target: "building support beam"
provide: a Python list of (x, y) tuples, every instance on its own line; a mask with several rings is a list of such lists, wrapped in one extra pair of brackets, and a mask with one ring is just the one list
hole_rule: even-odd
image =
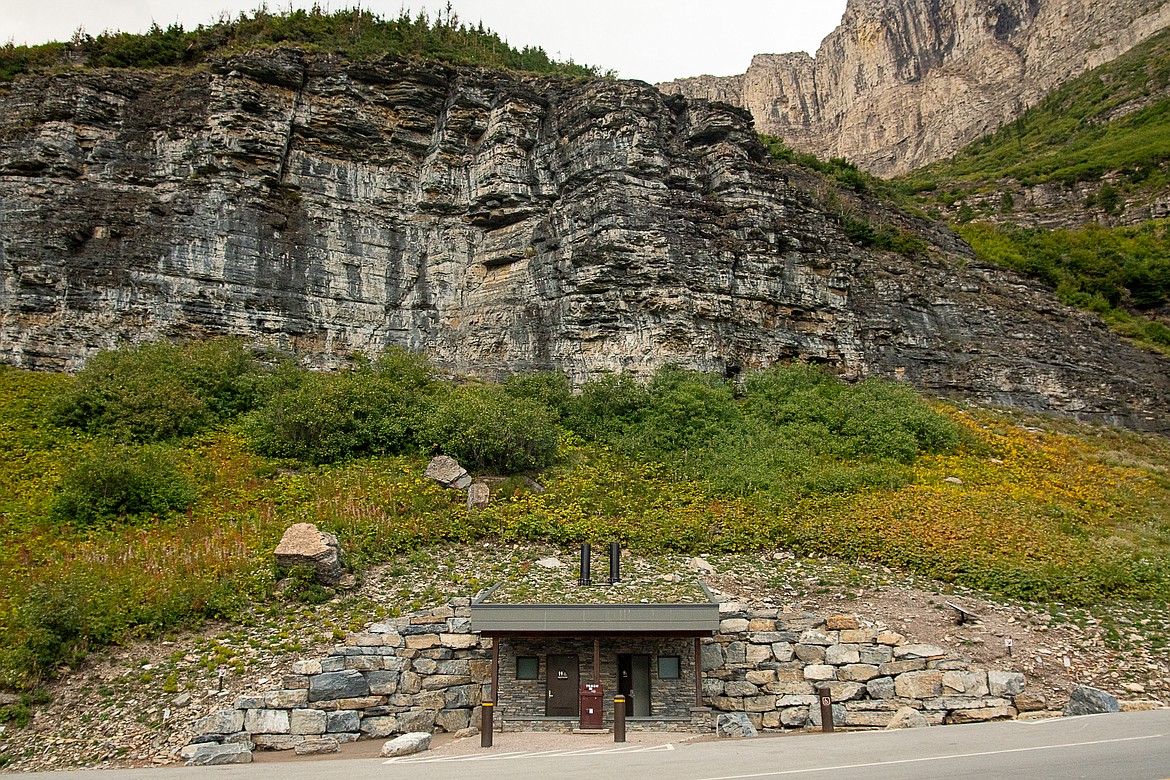
[(499, 704), (499, 667), (502, 638), (497, 636), (493, 638), (492, 643), (491, 700), (494, 704)]
[(694, 665), (695, 673), (694, 677), (695, 687), (695, 707), (703, 707), (702, 674), (701, 649), (701, 639), (695, 636), (694, 643)]

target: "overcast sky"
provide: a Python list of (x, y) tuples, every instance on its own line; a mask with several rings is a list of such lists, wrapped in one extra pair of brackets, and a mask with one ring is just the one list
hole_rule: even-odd
[[(820, 42), (840, 21), (847, 0), (453, 0), (452, 6), (464, 21), (485, 23), (515, 46), (538, 45), (554, 56), (615, 70), (621, 76), (654, 82), (699, 74), (734, 75), (745, 71), (753, 54), (816, 50)], [(221, 14), (255, 10), (261, 0), (0, 0), (0, 45), (10, 40), (18, 44), (68, 39), (79, 26), (92, 35), (110, 29), (141, 32), (155, 22), (164, 27), (177, 22), (188, 28), (217, 19)], [(397, 16), (401, 8), (437, 10), (446, 0), (361, 0), (360, 5), (383, 16)], [(340, 9), (360, 4), (355, 0), (330, 0), (320, 3), (323, 8)], [(272, 0), (270, 9), (288, 9), (290, 0)], [(291, 7), (310, 7), (313, 0), (292, 0)]]

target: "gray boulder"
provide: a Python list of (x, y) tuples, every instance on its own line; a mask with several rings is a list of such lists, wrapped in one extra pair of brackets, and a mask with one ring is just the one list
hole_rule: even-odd
[(243, 731), (244, 713), (239, 710), (220, 710), (213, 713), (196, 721), (192, 730), (195, 735), (228, 734)]
[(347, 698), (358, 698), (368, 696), (370, 692), (369, 683), (360, 671), (352, 670), (332, 672), (315, 675), (310, 678), (309, 701), (313, 702)]
[(1120, 712), (1120, 704), (1117, 698), (1105, 691), (1088, 686), (1078, 685), (1073, 689), (1068, 703), (1063, 710), (1063, 716), (1071, 716)]
[(251, 763), (253, 759), (253, 755), (246, 745), (238, 744), (221, 744), (207, 743), (198, 746), (191, 757), (186, 762), (186, 766), (206, 766)]
[(448, 488), (461, 489), (467, 489), (472, 483), (472, 478), (468, 473), (455, 459), (448, 456), (437, 456), (431, 460), (424, 474), (425, 477), (431, 479)]
[(483, 483), (474, 483), (468, 487), (467, 502), (467, 506), (468, 510), (479, 509), (485, 509), (488, 505), (490, 501), (490, 489), (488, 485)]
[(334, 737), (317, 737), (307, 739), (297, 745), (294, 749), (295, 755), (316, 755), (341, 752), (340, 742)]
[(718, 716), (716, 723), (716, 735), (720, 737), (753, 737), (759, 735), (746, 713), (723, 713)]
[(381, 751), (381, 757), (390, 757), (410, 755), (429, 749), (432, 734), (424, 732), (411, 732), (400, 736), (385, 743)]

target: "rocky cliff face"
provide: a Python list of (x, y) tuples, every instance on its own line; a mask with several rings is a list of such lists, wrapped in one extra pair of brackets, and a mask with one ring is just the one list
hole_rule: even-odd
[(841, 25), (824, 40), (814, 59), (804, 54), (758, 55), (743, 76), (721, 78), (702, 76), (659, 85), (667, 92), (727, 102), (750, 109), (761, 132), (780, 136), (792, 145), (824, 157), (843, 156), (879, 175), (896, 175), (948, 156), (1021, 113), (1062, 82), (1113, 59), (1170, 24), (1170, 4), (1160, 0), (1000, 0), (991, 3), (974, 0), (849, 0)]
[(579, 381), (607, 370), (644, 374), (665, 363), (730, 373), (797, 357), (832, 365), (848, 376), (900, 377), (927, 390), (1163, 430), (1170, 428), (1170, 374), (1166, 361), (1128, 347), (1090, 316), (1065, 309), (1049, 294), (1007, 273), (974, 265), (947, 230), (923, 233), (943, 249), (919, 260), (859, 249), (847, 240), (805, 172), (768, 163), (744, 111), (668, 97), (640, 83), (560, 81), (405, 62), (350, 63), (288, 51), (239, 56), (198, 72), (75, 72), (19, 81), (0, 100), (0, 359), (35, 368), (75, 369), (97, 350), (124, 341), (231, 334), (306, 353), (317, 359), (398, 345), (426, 352), (449, 371), (481, 375), (559, 367)]

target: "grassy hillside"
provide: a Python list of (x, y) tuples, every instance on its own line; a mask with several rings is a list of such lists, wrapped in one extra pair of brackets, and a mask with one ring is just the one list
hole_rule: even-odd
[(1064, 303), (1096, 312), (1121, 335), (1150, 350), (1170, 355), (1170, 243), (1165, 219), (1142, 220), (1160, 214), (1158, 203), (1170, 196), (1170, 30), (1166, 30), (1114, 61), (1067, 83), (1000, 130), (977, 141), (952, 158), (931, 165), (893, 181), (894, 190), (929, 215), (949, 220), (982, 261), (1011, 268), (1048, 283)]
[(43, 72), (57, 66), (80, 63), (88, 67), (131, 67), (142, 68), (199, 64), (210, 57), (263, 46), (294, 45), (311, 50), (341, 54), (356, 59), (372, 59), (387, 55), (433, 59), (451, 63), (592, 78), (601, 74), (593, 67), (553, 60), (539, 46), (516, 49), (480, 23), (473, 26), (462, 21), (449, 7), (432, 20), (423, 13), (413, 17), (404, 9), (397, 18), (384, 19), (359, 7), (327, 13), (318, 6), (271, 14), (262, 9), (233, 18), (224, 16), (217, 22), (188, 30), (177, 24), (164, 29), (156, 25), (144, 34), (104, 32), (94, 37), (79, 30), (71, 42), (0, 48), (0, 84), (23, 74)]
[(1004, 177), (1029, 185), (1052, 182), (1067, 183), (1099, 179), (1108, 172), (1120, 172), (1124, 186), (1166, 186), (1170, 181), (1167, 167), (1170, 157), (1170, 30), (1166, 30), (1114, 61), (1089, 72), (1050, 93), (1043, 101), (994, 133), (975, 142), (955, 156), (919, 170), (899, 179), (904, 189), (912, 193), (937, 192), (943, 198), (948, 187), (961, 183), (991, 186)]
[[(288, 524), (308, 520), (338, 535), (354, 570), (425, 546), (486, 539), (567, 544), (616, 540), (641, 553), (723, 553), (779, 549), (876, 563), (1017, 598), (1091, 604), (1113, 599), (1170, 601), (1170, 443), (1159, 438), (923, 401), (903, 386), (872, 382), (850, 387), (813, 369), (797, 366), (753, 375), (738, 389), (715, 377), (665, 369), (644, 386), (617, 377), (593, 383), (571, 396), (563, 376), (516, 376), (502, 386), (440, 382), (417, 359), (398, 353), (335, 375), (312, 375), (287, 364), (254, 362), (230, 342), (184, 348), (154, 347), (101, 358), (77, 378), (0, 369), (0, 628), (0, 673), (5, 685), (32, 686), (101, 645), (190, 625), (210, 616), (233, 620), (277, 594), (272, 549)], [(430, 453), (454, 453), (482, 474), (499, 474), (489, 509), (469, 513), (461, 493), (443, 490), (421, 477)], [(290, 592), (315, 601), (322, 593), (294, 578)], [(546, 492), (532, 492), (524, 474), (541, 482)], [(153, 395), (163, 405), (134, 404), (134, 399)]]

